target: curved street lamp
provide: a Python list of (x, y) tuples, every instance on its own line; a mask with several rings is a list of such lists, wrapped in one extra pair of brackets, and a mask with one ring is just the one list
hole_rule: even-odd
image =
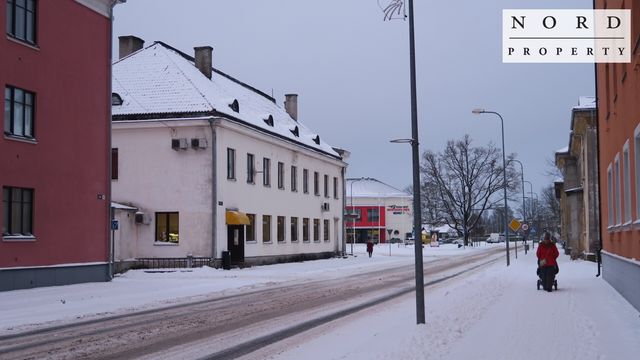
[(485, 109), (476, 109), (472, 110), (472, 114), (493, 114), (498, 116), (501, 122), (502, 146), (503, 170), (503, 174), (504, 206), (505, 210), (504, 223), (504, 228), (506, 244), (506, 258), (507, 266), (511, 265), (510, 264), (509, 251), (509, 237), (507, 221), (507, 211), (508, 207), (507, 200), (507, 192), (506, 188), (507, 184), (506, 177), (506, 160), (505, 156), (504, 133), (504, 122), (502, 116), (498, 112), (483, 110)]

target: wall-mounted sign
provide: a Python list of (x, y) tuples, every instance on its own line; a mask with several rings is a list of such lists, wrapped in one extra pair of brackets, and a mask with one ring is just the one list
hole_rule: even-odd
[(401, 205), (390, 205), (388, 206), (387, 207), (387, 211), (390, 212), (394, 215), (410, 214), (410, 208), (409, 206)]

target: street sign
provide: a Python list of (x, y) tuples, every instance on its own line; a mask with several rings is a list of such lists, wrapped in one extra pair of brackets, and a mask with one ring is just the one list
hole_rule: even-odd
[(517, 219), (513, 219), (509, 225), (510, 228), (515, 232), (519, 230), (521, 225), (521, 224)]
[(112, 219), (111, 222), (111, 230), (118, 230), (119, 228), (119, 221), (115, 219)]
[(529, 228), (528, 224), (524, 223), (526, 224), (522, 224), (522, 229), (523, 231), (527, 231)]

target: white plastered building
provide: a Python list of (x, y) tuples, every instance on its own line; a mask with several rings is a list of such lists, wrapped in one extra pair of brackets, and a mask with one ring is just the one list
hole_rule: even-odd
[(145, 48), (141, 39), (130, 36), (120, 38), (120, 59), (113, 64), (112, 149), (112, 199), (117, 204), (112, 211), (120, 226), (113, 232), (115, 262), (143, 258), (160, 258), (209, 257), (217, 266), (225, 253), (236, 264), (256, 264), (328, 257), (343, 251), (344, 177), (348, 152), (331, 147), (316, 133), (297, 121), (297, 95), (287, 95), (286, 110), (277, 105), (274, 98), (211, 67), (211, 47), (197, 47), (193, 58), (159, 41)]

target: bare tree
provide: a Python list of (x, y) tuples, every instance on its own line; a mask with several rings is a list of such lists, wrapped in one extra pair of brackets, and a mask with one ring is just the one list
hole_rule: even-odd
[[(443, 153), (424, 152), (421, 167), (421, 182), (422, 202), (427, 222), (434, 223), (447, 224), (458, 232), (459, 236), (463, 236), (465, 244), (468, 244), (470, 234), (481, 224), (479, 220), (486, 209), (499, 207), (502, 201), (503, 175), (501, 150), (490, 144), (485, 147), (471, 147), (472, 140), (468, 134), (461, 139), (456, 141), (452, 140), (448, 141)], [(507, 189), (512, 192), (518, 184), (516, 173), (511, 163), (507, 163)], [(509, 159), (514, 157), (510, 154)]]

